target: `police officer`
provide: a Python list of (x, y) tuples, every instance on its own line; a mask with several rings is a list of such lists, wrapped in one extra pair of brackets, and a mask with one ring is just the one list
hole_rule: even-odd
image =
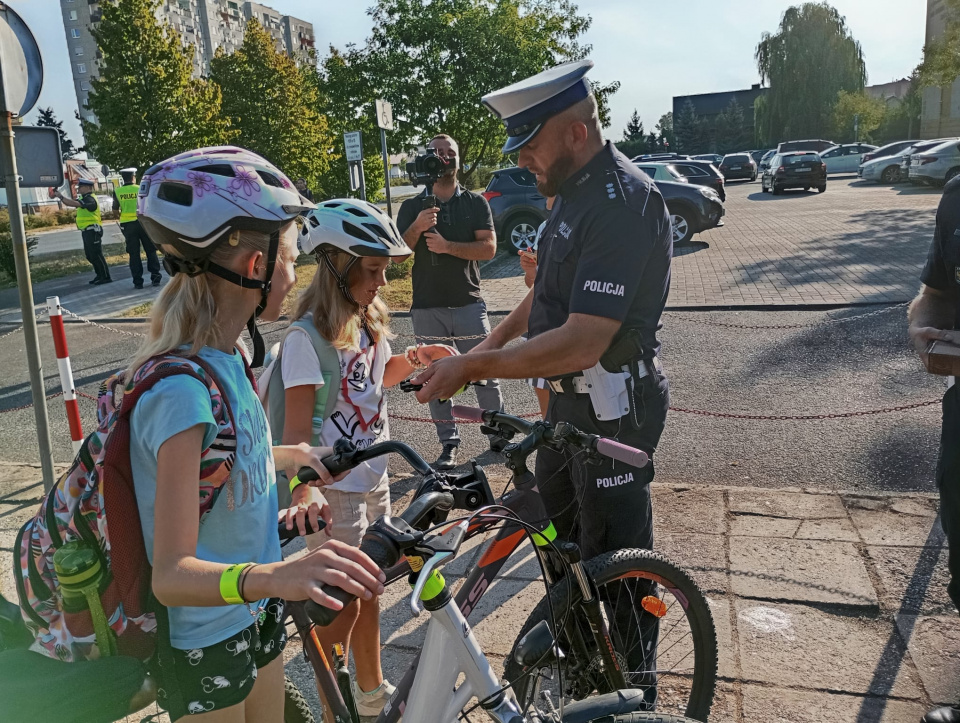
[[(924, 359), (930, 342), (938, 340), (960, 345), (960, 239), (960, 176), (947, 183), (938, 209), (934, 237), (921, 277), (922, 289), (909, 308), (909, 334), (918, 353)], [(960, 394), (954, 378), (949, 378), (949, 387), (942, 401), (943, 410), (941, 439), (937, 475), (941, 506), (940, 513), (948, 544), (948, 566), (951, 578), (947, 590), (955, 606), (960, 610)], [(960, 704), (933, 710), (922, 718), (922, 723), (960, 723)]]
[(147, 265), (153, 286), (159, 286), (162, 280), (156, 248), (143, 229), (137, 217), (137, 198), (139, 189), (135, 178), (136, 168), (127, 168), (120, 171), (124, 184), (115, 190), (113, 198), (113, 210), (120, 212), (119, 221), (124, 238), (135, 289), (143, 289), (143, 268), (140, 250), (142, 246), (147, 258)]
[(78, 190), (79, 200), (75, 200), (65, 197), (58, 190), (55, 195), (64, 205), (77, 209), (76, 220), (77, 228), (81, 231), (85, 255), (95, 270), (95, 278), (88, 283), (95, 285), (100, 285), (112, 282), (109, 269), (102, 251), (102, 238), (103, 232), (101, 211), (97, 197), (93, 194), (94, 186), (93, 181), (81, 178), (78, 182)]
[[(420, 401), (451, 397), (468, 379), (541, 377), (550, 380), (549, 422), (568, 421), (584, 431), (616, 439), (653, 455), (663, 430), (668, 406), (668, 385), (657, 356), (660, 348), (657, 333), (668, 293), (672, 251), (670, 218), (656, 185), (610, 143), (602, 140), (596, 102), (585, 75), (594, 63), (588, 60), (563, 64), (482, 98), (485, 105), (504, 120), (508, 137), (503, 153), (519, 153), (518, 164), (534, 173), (541, 194), (558, 197), (539, 242), (537, 279), (524, 301), (473, 352), (434, 363), (414, 381), (426, 384), (418, 394)], [(583, 465), (547, 448), (538, 452), (536, 474), (548, 513), (562, 537), (579, 541), (585, 559), (606, 551), (628, 547), (652, 548), (653, 538), (649, 484), (653, 477), (653, 464), (639, 469), (608, 460), (596, 465)], [(527, 332), (528, 342), (506, 349), (506, 343)]]

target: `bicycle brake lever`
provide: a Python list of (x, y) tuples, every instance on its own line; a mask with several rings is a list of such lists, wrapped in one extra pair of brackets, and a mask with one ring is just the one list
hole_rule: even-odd
[(411, 598), (411, 610), (415, 617), (419, 617), (423, 609), (419, 605), (419, 601), (428, 580), (430, 580), (435, 569), (441, 562), (453, 557), (455, 553), (452, 551), (442, 551), (436, 553), (426, 560), (423, 566), (417, 575), (417, 580), (414, 586)]

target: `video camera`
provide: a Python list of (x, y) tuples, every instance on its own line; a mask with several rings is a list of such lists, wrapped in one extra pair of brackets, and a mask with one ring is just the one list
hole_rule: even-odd
[(413, 186), (425, 185), (430, 186), (434, 185), (453, 165), (452, 161), (437, 155), (436, 149), (428, 148), (425, 153), (415, 157), (413, 161), (407, 163), (406, 168), (408, 175)]

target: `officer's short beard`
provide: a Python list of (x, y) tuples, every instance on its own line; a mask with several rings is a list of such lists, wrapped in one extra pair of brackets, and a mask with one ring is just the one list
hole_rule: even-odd
[(550, 166), (542, 177), (537, 180), (537, 190), (544, 196), (549, 198), (558, 195), (560, 187), (576, 170), (575, 161), (572, 154), (566, 154), (558, 157)]

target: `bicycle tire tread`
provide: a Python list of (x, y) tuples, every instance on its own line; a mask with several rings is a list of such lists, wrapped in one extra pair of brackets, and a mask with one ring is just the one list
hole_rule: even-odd
[(309, 705), (296, 685), (286, 674), (284, 677), (284, 723), (315, 723), (315, 719)]
[[(614, 567), (622, 566), (645, 570), (657, 574), (656, 568), (660, 567), (664, 577), (679, 587), (688, 598), (695, 619), (690, 624), (699, 627), (702, 644), (697, 649), (697, 665), (703, 671), (702, 692), (692, 694), (686, 713), (706, 720), (709, 716), (716, 682), (718, 651), (715, 627), (709, 605), (699, 587), (685, 571), (658, 552), (639, 549), (623, 549), (597, 555), (584, 563), (586, 570), (594, 580), (602, 580), (600, 573), (609, 571)], [(513, 658), (513, 651), (521, 638), (542, 620), (548, 619), (549, 609), (544, 596), (528, 617), (518, 634), (504, 665), (504, 678), (513, 681), (522, 674), (520, 668)], [(607, 718), (618, 723), (653, 723), (657, 718), (630, 718), (629, 716), (660, 716), (663, 723), (671, 723), (694, 719), (662, 713), (633, 713), (622, 720)], [(551, 594), (556, 615), (562, 619), (563, 612), (570, 604), (567, 600), (567, 586), (562, 584), (557, 586)], [(520, 685), (517, 690), (518, 697), (526, 685)], [(573, 594), (575, 600), (580, 597), (575, 588)]]

